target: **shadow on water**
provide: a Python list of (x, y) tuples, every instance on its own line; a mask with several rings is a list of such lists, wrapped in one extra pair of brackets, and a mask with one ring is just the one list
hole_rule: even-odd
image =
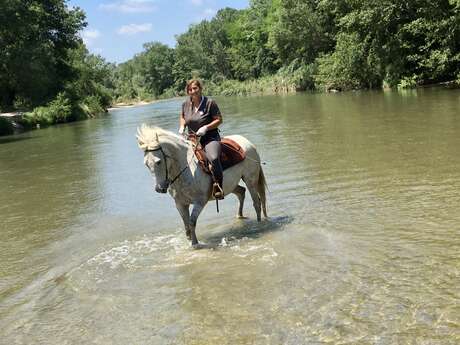
[(13, 136), (7, 136), (5, 137), (0, 137), (0, 144), (4, 144), (14, 142), (26, 140), (31, 139), (33, 138), (29, 136), (19, 136), (21, 137)]
[(238, 221), (238, 223), (225, 228), (218, 232), (205, 236), (207, 235), (202, 236), (203, 243), (199, 244), (196, 249), (215, 249), (221, 246), (223, 241), (235, 241), (245, 239), (243, 238), (255, 239), (259, 238), (266, 234), (283, 230), (284, 225), (291, 223), (295, 218), (288, 216), (280, 216), (278, 217), (272, 217), (262, 220), (262, 222), (258, 222), (254, 220), (243, 219)]

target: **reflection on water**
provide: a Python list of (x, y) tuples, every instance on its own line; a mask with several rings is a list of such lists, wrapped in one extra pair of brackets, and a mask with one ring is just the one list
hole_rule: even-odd
[(380, 92), (300, 95), (218, 99), (224, 118), (223, 134), (243, 134), (255, 143), (265, 163), (264, 169), (269, 185), (269, 220), (257, 224), (249, 197), (244, 208), (249, 220), (235, 220), (237, 201), (232, 195), (223, 200), (219, 216), (210, 204), (198, 221), (198, 235), (205, 249), (191, 250), (170, 197), (153, 193), (153, 180), (142, 164), (142, 154), (136, 146), (135, 128), (144, 121), (176, 131), (180, 99), (134, 108), (120, 109), (103, 118), (26, 133), (0, 141), (0, 330), (3, 343), (84, 344), (92, 343), (221, 344), (457, 344), (460, 340), (460, 245), (459, 230), (460, 146), (459, 91), (421, 90), (406, 93)]

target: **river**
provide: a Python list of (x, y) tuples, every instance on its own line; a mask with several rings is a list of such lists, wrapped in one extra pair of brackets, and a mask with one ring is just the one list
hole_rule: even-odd
[(208, 248), (194, 251), (187, 241), (171, 197), (153, 192), (154, 181), (145, 167), (135, 137), (136, 127), (145, 122), (176, 131), (181, 100), (170, 100), (144, 106), (114, 110), (107, 116), (0, 138), (0, 344), (396, 344), (459, 344), (460, 338), (460, 94), (459, 90), (428, 89), (413, 91), (216, 98), (224, 116), (223, 135), (242, 134), (255, 143), (262, 158), (269, 187), (268, 200), (269, 219), (257, 224), (249, 195), (244, 206), (248, 220), (236, 220), (237, 201), (234, 195), (225, 198), (217, 215), (214, 204), (209, 204), (198, 221), (197, 236)]

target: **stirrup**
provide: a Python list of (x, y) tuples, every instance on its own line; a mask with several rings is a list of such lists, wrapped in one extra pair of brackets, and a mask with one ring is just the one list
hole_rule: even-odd
[(213, 196), (216, 200), (220, 200), (224, 199), (224, 194), (223, 190), (220, 185), (216, 182), (213, 185), (213, 190), (212, 192)]

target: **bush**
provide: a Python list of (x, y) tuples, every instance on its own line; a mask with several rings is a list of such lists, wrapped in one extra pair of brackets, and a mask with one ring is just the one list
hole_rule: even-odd
[(407, 89), (416, 88), (417, 86), (417, 77), (418, 76), (414, 75), (410, 77), (405, 77), (402, 79), (400, 81), (397, 86), (398, 89)]
[(205, 92), (210, 95), (223, 95), (227, 96), (238, 95), (261, 94), (271, 94), (295, 92), (299, 89), (296, 84), (295, 78), (287, 73), (279, 73), (272, 76), (268, 76), (257, 79), (243, 81), (231, 80), (225, 80), (219, 84), (216, 84), (212, 82), (205, 82)]
[(96, 95), (90, 95), (92, 96), (87, 96), (83, 101), (81, 106), (84, 111), (87, 115), (89, 117), (93, 117), (101, 113), (105, 110), (103, 106), (102, 107), (102, 102), (100, 96)]
[(288, 81), (291, 86), (294, 85), (296, 90), (300, 91), (311, 90), (315, 89), (315, 76), (317, 72), (317, 65), (314, 63), (306, 65), (297, 59), (295, 59), (287, 66), (281, 68), (276, 74)]
[(163, 99), (172, 98), (178, 96), (179, 94), (175, 89), (174, 87), (170, 87), (170, 88), (165, 89), (163, 93), (159, 96), (159, 99)]
[(333, 53), (323, 56), (317, 59), (318, 65), (318, 73), (315, 79), (317, 87), (325, 89), (331, 89), (348, 90), (381, 87), (383, 78), (381, 76), (380, 65), (377, 57), (367, 47), (365, 43), (361, 41), (357, 34), (339, 34), (337, 41), (336, 48)]
[(38, 124), (43, 125), (49, 125), (58, 123), (62, 123), (74, 120), (73, 116), (72, 107), (71, 103), (64, 93), (59, 93), (53, 101), (49, 102), (47, 106), (43, 106), (35, 108), (31, 113), (27, 113), (26, 116), (25, 122), (30, 125)]

